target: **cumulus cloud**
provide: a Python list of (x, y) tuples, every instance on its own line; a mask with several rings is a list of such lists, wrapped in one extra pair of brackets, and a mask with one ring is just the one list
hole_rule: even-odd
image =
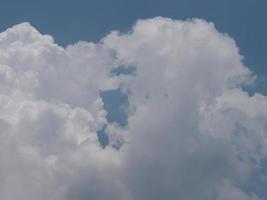
[[(79, 42), (64, 48), (55, 44), (51, 36), (41, 34), (28, 23), (20, 24), (0, 33), (0, 163), (0, 199), (45, 199), (59, 200), (108, 199), (140, 200), (155, 199), (222, 200), (226, 199), (255, 200), (261, 198), (248, 185), (266, 158), (267, 152), (267, 98), (260, 94), (249, 96), (241, 87), (247, 84), (253, 84), (255, 76), (242, 62), (242, 57), (233, 39), (227, 35), (219, 33), (212, 24), (200, 19), (181, 21), (158, 17), (151, 19), (138, 21), (129, 33), (122, 34), (116, 31), (110, 33), (98, 43)], [(127, 122), (125, 126), (107, 122), (107, 112), (104, 108), (101, 92), (109, 91), (119, 89), (128, 97)], [(104, 150), (98, 141), (97, 134), (104, 126), (111, 142)], [(114, 73), (114, 70), (129, 69), (134, 69), (134, 73)]]

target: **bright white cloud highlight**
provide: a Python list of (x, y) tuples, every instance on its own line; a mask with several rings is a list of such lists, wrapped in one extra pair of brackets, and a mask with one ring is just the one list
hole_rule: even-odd
[[(258, 195), (248, 189), (248, 185), (254, 178), (253, 174), (260, 168), (267, 155), (267, 98), (259, 93), (251, 97), (242, 89), (242, 85), (251, 84), (255, 78), (253, 74), (244, 64), (234, 41), (228, 36), (217, 32), (213, 24), (199, 19), (184, 21), (180, 21), (157, 17), (152, 19), (138, 21), (129, 33), (112, 32), (96, 44), (92, 43), (82, 42), (63, 48), (55, 44), (51, 37), (40, 33), (27, 23), (17, 25), (0, 34), (0, 195), (0, 199), (12, 199), (30, 200), (37, 199), (66, 200), (105, 199), (142, 200), (153, 199), (224, 200), (228, 199), (247, 200), (259, 199)], [(125, 128), (114, 124), (108, 124), (107, 131), (110, 136), (110, 145), (103, 150), (97, 139), (97, 133), (107, 122), (100, 91), (119, 88), (128, 94), (129, 102), (128, 124)], [(136, 67), (136, 73), (116, 75), (111, 70), (121, 67)], [(111, 146), (122, 142), (122, 146), (118, 151)]]

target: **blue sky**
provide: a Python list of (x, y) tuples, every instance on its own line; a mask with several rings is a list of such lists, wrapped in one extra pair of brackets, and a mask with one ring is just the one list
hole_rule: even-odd
[(158, 16), (170, 17), (174, 19), (202, 18), (215, 23), (217, 29), (221, 32), (226, 33), (233, 37), (245, 58), (245, 63), (259, 75), (259, 78), (256, 90), (267, 93), (267, 84), (266, 80), (267, 74), (267, 61), (266, 57), (267, 47), (267, 29), (265, 25), (267, 17), (266, 7), (267, 3), (265, 0), (176, 0), (113, 0), (115, 1), (107, 0), (45, 0), (47, 1), (36, 0), (16, 1), (12, 0), (6, 1), (6, 0), (1, 1), (0, 14), (1, 21), (0, 26), (0, 30), (4, 31), (8, 27), (25, 21), (29, 22), (41, 32), (51, 34), (57, 43), (64, 46), (81, 40), (90, 41), (98, 41), (112, 30), (128, 31), (137, 19), (143, 19)]
[[(262, 200), (266, 199), (267, 121), (267, 29), (265, 23), (267, 16), (267, 2), (263, 0), (62, 0), (29, 0), (25, 1), (3, 0), (0, 6), (0, 83), (0, 163), (5, 163), (0, 168), (0, 199), (34, 200), (38, 197), (42, 200), (52, 199), (59, 200), (102, 200), (108, 198), (112, 200), (160, 200), (164, 199), (215, 200)], [(252, 79), (246, 65), (258, 76), (253, 86), (245, 85)], [(42, 34), (50, 34), (58, 45), (68, 48), (60, 48), (48, 37)], [(242, 63), (236, 47), (245, 58)], [(205, 20), (186, 20), (198, 17)], [(213, 22), (217, 30), (212, 27), (208, 22)], [(121, 35), (110, 31), (119, 30)], [(235, 43), (228, 36), (234, 39)]]

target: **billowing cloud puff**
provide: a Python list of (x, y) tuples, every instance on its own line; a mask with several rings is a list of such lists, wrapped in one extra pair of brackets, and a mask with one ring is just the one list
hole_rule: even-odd
[[(261, 198), (249, 185), (258, 181), (254, 173), (259, 173), (267, 154), (267, 97), (260, 94), (249, 96), (241, 87), (247, 84), (253, 84), (255, 76), (243, 63), (237, 47), (233, 39), (224, 34), (218, 33), (213, 24), (199, 19), (180, 21), (157, 17), (159, 18), (138, 21), (129, 33), (112, 32), (98, 43), (80, 42), (63, 48), (55, 44), (50, 36), (41, 34), (27, 23), (17, 25), (0, 34), (0, 178), (0, 199), (12, 199), (31, 200), (35, 199), (68, 200), (102, 199), (145, 200), (149, 199), (222, 200), (232, 199), (243, 200), (256, 200)], [(100, 93), (118, 88), (128, 96), (127, 125), (121, 126), (116, 123), (109, 123)], [(104, 127), (109, 137), (109, 145), (104, 149), (100, 144), (96, 133)], [(113, 73), (118, 70), (133, 68), (135, 73)]]

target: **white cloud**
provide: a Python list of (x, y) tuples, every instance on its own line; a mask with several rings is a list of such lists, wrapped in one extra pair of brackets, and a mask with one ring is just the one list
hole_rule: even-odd
[[(201, 200), (216, 199), (220, 200), (229, 199), (251, 200), (258, 199), (257, 195), (245, 188), (253, 177), (253, 173), (266, 158), (267, 102), (266, 97), (260, 94), (250, 97), (239, 86), (253, 82), (254, 75), (244, 64), (234, 41), (229, 36), (218, 33), (213, 24), (199, 19), (180, 21), (157, 17), (159, 18), (138, 21), (130, 33), (124, 34), (113, 32), (105, 37), (99, 44), (82, 42), (63, 48), (55, 44), (50, 36), (42, 35), (27, 23), (17, 25), (0, 34), (0, 164), (0, 199), (50, 199), (54, 200), (113, 199), (139, 200), (146, 199), (197, 199)], [(112, 145), (125, 142), (119, 151), (109, 147), (102, 149), (97, 140), (96, 132), (106, 124), (106, 113), (98, 91), (119, 88), (128, 93), (129, 109), (128, 125), (123, 128), (111, 123), (107, 128)], [(118, 66), (136, 67), (136, 74), (115, 76), (112, 70)]]
[[(98, 141), (96, 131), (102, 128), (106, 121), (106, 112), (103, 108), (103, 104), (99, 94), (100, 89), (116, 87), (116, 79), (109, 76), (113, 64), (110, 55), (97, 44), (81, 42), (63, 49), (55, 44), (50, 36), (42, 35), (27, 23), (24, 23), (13, 27), (0, 34), (0, 73), (1, 77), (0, 106), (1, 163), (0, 172), (1, 179), (0, 184), (0, 199), (69, 199), (67, 193), (80, 184), (79, 179), (83, 180), (85, 175), (87, 181), (103, 186), (92, 189), (98, 199), (108, 196), (110, 192), (99, 192), (111, 184), (104, 179), (112, 172), (114, 167), (120, 165), (120, 159), (114, 149), (110, 148), (103, 150)], [(79, 195), (75, 190), (73, 194)]]

